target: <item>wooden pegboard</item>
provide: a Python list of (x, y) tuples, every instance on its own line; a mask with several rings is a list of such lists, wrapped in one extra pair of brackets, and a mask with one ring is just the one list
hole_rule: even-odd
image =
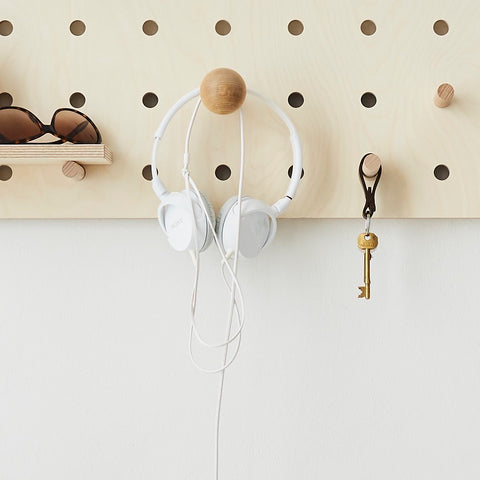
[[(365, 200), (356, 172), (363, 154), (373, 151), (382, 158), (384, 169), (377, 195), (377, 217), (480, 217), (480, 88), (480, 28), (480, 3), (469, 0), (383, 1), (315, 0), (246, 2), (219, 0), (201, 2), (194, 0), (118, 2), (113, 0), (48, 2), (37, 0), (20, 2), (0, 1), (0, 91), (11, 94), (14, 104), (28, 108), (47, 124), (56, 108), (68, 106), (71, 94), (81, 92), (87, 100), (81, 110), (93, 119), (113, 153), (114, 164), (88, 166), (86, 180), (75, 183), (59, 174), (58, 166), (14, 165), (12, 179), (0, 183), (0, 217), (20, 218), (65, 217), (156, 217), (157, 200), (141, 170), (150, 162), (153, 134), (166, 111), (179, 97), (199, 85), (205, 73), (224, 65), (241, 73), (248, 87), (266, 94), (291, 115), (303, 142), (305, 175), (286, 217), (359, 217)], [(246, 193), (273, 202), (285, 192), (291, 158), (287, 129), (259, 102), (248, 97), (245, 106), (247, 152)], [(238, 116), (218, 117), (202, 109), (192, 136), (192, 173), (217, 210), (236, 190), (239, 151)], [(174, 118), (160, 147), (158, 163), (162, 178), (170, 189), (182, 189), (181, 168), (184, 134), (193, 103)], [(443, 110), (434, 106), (432, 98), (437, 87), (444, 82), (452, 83), (457, 93), (451, 105)], [(215, 178), (215, 169), (222, 163), (231, 167), (232, 175), (226, 182)], [(434, 178), (436, 165), (447, 165), (451, 176), (442, 182)], [(376, 95), (375, 107), (366, 109), (359, 100), (366, 91)], [(301, 94), (305, 103), (296, 109), (287, 102), (294, 91)], [(448, 33), (438, 36), (432, 27), (438, 19), (448, 23)], [(71, 34), (70, 24), (79, 19), (87, 28), (82, 35)], [(148, 92), (159, 98), (155, 107), (147, 108), (141, 101)], [(373, 35), (363, 34), (360, 24), (371, 19), (376, 29)], [(150, 106), (156, 97), (145, 97)], [(14, 27), (9, 35), (7, 21)]]

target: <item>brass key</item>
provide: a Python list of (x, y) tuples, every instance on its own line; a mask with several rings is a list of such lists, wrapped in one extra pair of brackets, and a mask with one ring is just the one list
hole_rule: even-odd
[(378, 243), (378, 238), (375, 234), (371, 233), (362, 233), (358, 236), (357, 243), (359, 248), (364, 251), (364, 286), (360, 286), (361, 293), (359, 294), (358, 298), (363, 298), (370, 299), (370, 270), (371, 250), (373, 250), (377, 247)]

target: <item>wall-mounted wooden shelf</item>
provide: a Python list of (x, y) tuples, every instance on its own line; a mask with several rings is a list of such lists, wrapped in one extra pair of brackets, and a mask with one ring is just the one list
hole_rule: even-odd
[(112, 164), (112, 152), (105, 144), (55, 144), (51, 145), (37, 144), (31, 144), (7, 145), (0, 145), (0, 164), (10, 165), (51, 165), (62, 164), (71, 161), (86, 165)]

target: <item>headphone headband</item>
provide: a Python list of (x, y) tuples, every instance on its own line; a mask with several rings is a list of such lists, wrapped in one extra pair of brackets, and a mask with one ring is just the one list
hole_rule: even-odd
[[(302, 169), (302, 152), (300, 140), (297, 132), (289, 117), (272, 101), (261, 94), (253, 90), (247, 89), (247, 92), (257, 97), (265, 103), (285, 123), (290, 133), (290, 140), (293, 156), (293, 170), (286, 194), (271, 206), (275, 213), (279, 215), (284, 212), (295, 195), (301, 177)], [(200, 95), (200, 88), (196, 88), (179, 99), (170, 109), (162, 120), (155, 133), (155, 137), (152, 155), (151, 167), (152, 169), (152, 186), (157, 196), (161, 199), (168, 191), (158, 175), (156, 165), (156, 154), (159, 142), (163, 136), (169, 123), (177, 112), (187, 103), (194, 98)]]

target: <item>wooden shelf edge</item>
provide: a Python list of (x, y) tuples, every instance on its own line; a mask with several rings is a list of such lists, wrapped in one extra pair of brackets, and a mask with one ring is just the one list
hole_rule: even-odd
[(7, 145), (0, 145), (0, 164), (13, 165), (51, 165), (62, 164), (68, 161), (73, 161), (84, 165), (103, 164), (111, 164), (113, 160), (111, 151), (107, 145), (103, 144), (60, 144), (46, 145), (30, 143), (31, 144)]

